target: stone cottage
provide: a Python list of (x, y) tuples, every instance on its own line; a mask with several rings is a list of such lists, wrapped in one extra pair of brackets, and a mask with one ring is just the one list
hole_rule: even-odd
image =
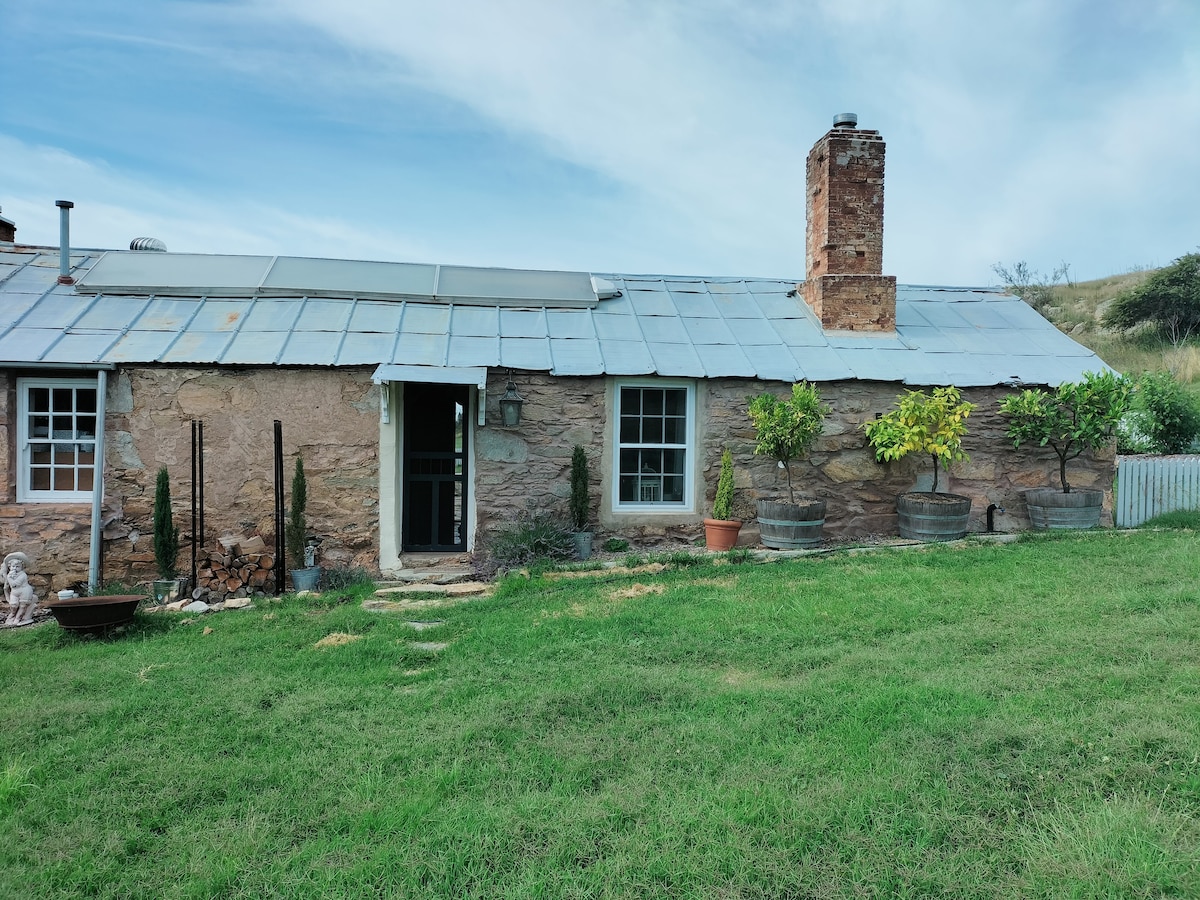
[[(988, 289), (900, 286), (882, 272), (884, 141), (842, 115), (809, 153), (806, 279), (662, 277), (278, 257), (165, 253), (158, 241), (138, 239), (128, 251), (86, 251), (0, 242), (0, 548), (29, 550), (40, 591), (94, 580), (139, 579), (151, 575), (151, 507), (156, 470), (169, 467), (179, 524), (189, 537), (193, 422), (204, 423), (205, 545), (224, 533), (271, 535), (274, 526), (272, 422), (281, 421), (288, 473), (297, 454), (308, 470), (311, 528), (322, 537), (321, 563), (395, 571), (409, 552), (470, 552), (485, 544), (489, 531), (530, 509), (565, 513), (571, 449), (581, 444), (590, 456), (596, 531), (641, 541), (698, 535), (711, 503), (721, 449), (732, 449), (737, 469), (736, 513), (751, 520), (756, 497), (778, 497), (784, 486), (774, 462), (754, 455), (746, 398), (807, 378), (835, 410), (813, 456), (799, 468), (802, 487), (829, 500), (827, 535), (895, 532), (895, 495), (913, 485), (914, 464), (877, 465), (860, 428), (907, 388), (955, 384), (978, 406), (965, 445), (972, 459), (952, 470), (951, 488), (973, 498), (975, 530), (990, 503), (1004, 508), (1000, 528), (1028, 527), (1020, 491), (1054, 483), (1050, 461), (1016, 453), (1004, 437), (995, 402), (1015, 386), (1056, 385), (1104, 364), (1016, 298)], [(1078, 466), (1079, 486), (1111, 487), (1111, 457)], [(519, 395), (520, 423), (504, 425), (499, 402)]]

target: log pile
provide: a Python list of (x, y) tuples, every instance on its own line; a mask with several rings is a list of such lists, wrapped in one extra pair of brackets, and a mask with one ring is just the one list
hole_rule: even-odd
[(228, 599), (274, 594), (276, 587), (274, 573), (275, 557), (259, 535), (227, 535), (220, 538), (216, 547), (200, 550), (197, 562), (197, 584), (192, 593), (193, 599), (214, 603)]

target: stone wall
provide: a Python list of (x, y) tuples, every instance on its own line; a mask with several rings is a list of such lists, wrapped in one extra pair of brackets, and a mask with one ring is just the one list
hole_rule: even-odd
[[(370, 382), (371, 369), (233, 369), (164, 367), (119, 369), (110, 373), (107, 397), (105, 499), (103, 514), (103, 580), (130, 583), (153, 578), (152, 509), (157, 468), (165, 465), (170, 472), (175, 518), (184, 540), (179, 561), (181, 574), (190, 570), (191, 498), (191, 419), (203, 420), (205, 452), (204, 504), (207, 543), (226, 533), (261, 534), (271, 547), (274, 540), (273, 420), (281, 419), (284, 444), (285, 492), (289, 495), (296, 453), (302, 454), (308, 483), (310, 531), (322, 536), (321, 565), (377, 568), (379, 389)], [(16, 504), (11, 419), (15, 414), (15, 376), (2, 374), (6, 402), (0, 410), (0, 550), (19, 548), (29, 553), (39, 593), (87, 582), (91, 509), (88, 504)]]
[[(823, 399), (833, 410), (810, 458), (792, 463), (794, 488), (828, 500), (826, 533), (831, 536), (896, 534), (895, 496), (913, 487), (918, 476), (932, 473), (929, 459), (909, 457), (895, 463), (877, 464), (861, 424), (889, 411), (905, 387), (890, 383), (844, 381), (817, 385)], [(994, 517), (997, 530), (1022, 530), (1030, 527), (1022, 492), (1033, 487), (1058, 487), (1056, 456), (1015, 450), (1005, 434), (1006, 422), (998, 413), (998, 402), (1011, 391), (999, 388), (964, 389), (963, 398), (978, 405), (967, 421), (968, 432), (963, 444), (971, 459), (952, 465), (947, 489), (972, 498), (971, 531), (985, 531), (987, 506), (993, 503), (1005, 510)], [(727, 442), (735, 458), (736, 517), (751, 520), (757, 498), (787, 500), (786, 476), (774, 461), (754, 455), (755, 433), (746, 413), (747, 397), (766, 390), (785, 398), (791, 386), (720, 378), (709, 383), (708, 419), (703, 438), (707, 509), (711, 509), (722, 443)], [(1088, 454), (1070, 463), (1071, 482), (1074, 487), (1105, 490), (1105, 524), (1110, 524), (1115, 455), (1111, 449), (1094, 459)], [(939, 475), (939, 488), (947, 490), (946, 472)]]
[(497, 369), (488, 375), (486, 427), (475, 429), (477, 531), (482, 535), (533, 511), (566, 517), (569, 492), (571, 456), (576, 443), (588, 450), (593, 511), (599, 508), (601, 484), (601, 449), (603, 442), (606, 387), (604, 378), (556, 377), (540, 373), (520, 373), (513, 375), (524, 401), (521, 425), (509, 430), (496, 425), (500, 420), (498, 399), (504, 392), (508, 373)]
[[(607, 491), (606, 459), (610, 456), (604, 429), (606, 390), (603, 379), (559, 378), (528, 372), (515, 377), (526, 401), (521, 425), (514, 430), (490, 426), (477, 430), (476, 463), (478, 523), (481, 535), (533, 509), (566, 517), (571, 451), (576, 442), (587, 448), (590, 462), (593, 510), (603, 510), (602, 488)], [(833, 538), (897, 533), (895, 498), (931, 472), (928, 459), (907, 458), (897, 463), (877, 464), (861, 424), (890, 409), (904, 387), (892, 383), (838, 382), (818, 385), (824, 400), (834, 409), (811, 457), (791, 464), (796, 492), (824, 497), (829, 505), (826, 533)], [(611, 515), (598, 516), (598, 537), (619, 536), (647, 543), (670, 538), (695, 538), (702, 533), (701, 518), (711, 511), (722, 448), (729, 446), (735, 461), (735, 516), (749, 522), (754, 518), (756, 499), (787, 499), (786, 478), (774, 461), (754, 454), (754, 430), (746, 412), (748, 397), (767, 390), (785, 397), (791, 385), (731, 379), (699, 382), (701, 505), (695, 512), (653, 522)], [(971, 458), (952, 467), (947, 487), (973, 499), (971, 531), (985, 531), (988, 504), (1003, 508), (994, 518), (998, 530), (1018, 530), (1030, 527), (1021, 492), (1028, 488), (1057, 485), (1056, 457), (1014, 450), (1005, 433), (1006, 422), (998, 415), (998, 403), (1007, 389), (965, 389), (964, 397), (979, 406), (969, 419), (964, 445)], [(1102, 488), (1106, 491), (1105, 524), (1110, 524), (1114, 457), (1111, 451), (1095, 459), (1085, 456), (1071, 463), (1072, 483), (1079, 488)], [(488, 385), (488, 423), (499, 421), (495, 400), (503, 392), (505, 377), (494, 375)], [(946, 490), (947, 476), (943, 470), (938, 485)]]
[[(282, 420), (287, 492), (297, 451), (302, 454), (309, 483), (309, 529), (324, 537), (320, 561), (323, 566), (359, 565), (378, 570), (379, 389), (370, 382), (371, 370), (166, 368), (122, 368), (109, 375), (103, 557), (103, 579), (135, 582), (153, 577), (152, 509), (155, 474), (161, 465), (170, 469), (176, 522), (187, 540), (190, 535), (190, 421), (204, 421), (207, 543), (226, 533), (259, 534), (273, 545), (272, 421)], [(579, 443), (588, 450), (597, 537), (620, 536), (651, 546), (660, 540), (698, 538), (712, 502), (722, 449), (728, 445), (735, 459), (735, 516), (751, 522), (756, 498), (787, 499), (784, 477), (773, 461), (753, 454), (754, 433), (746, 411), (748, 398), (766, 389), (785, 397), (790, 385), (729, 378), (698, 382), (697, 507), (677, 515), (630, 517), (605, 511), (611, 456), (605, 424), (608, 381), (517, 372), (513, 377), (526, 401), (519, 428), (499, 428), (498, 398), (503, 394), (508, 373), (496, 369), (488, 379), (485, 427), (472, 429), (477, 542), (485, 544), (488, 533), (534, 510), (566, 518), (572, 448)], [(827, 534), (832, 537), (896, 533), (895, 498), (929, 468), (924, 458), (879, 465), (867, 444), (861, 424), (888, 410), (904, 388), (890, 383), (840, 382), (818, 385), (833, 411), (810, 459), (792, 463), (797, 490), (828, 499)], [(23, 548), (33, 559), (31, 570), (39, 594), (81, 584), (87, 578), (90, 507), (86, 504), (16, 504), (13, 478), (15, 377), (0, 375), (0, 552)], [(1000, 531), (1029, 528), (1021, 491), (1057, 483), (1055, 457), (1013, 450), (996, 407), (1004, 389), (968, 389), (963, 396), (980, 406), (969, 420), (965, 446), (972, 459), (953, 467), (948, 487), (973, 499), (971, 530), (984, 530), (987, 505), (1004, 507), (995, 522)], [(1095, 460), (1085, 456), (1071, 464), (1072, 484), (1106, 490), (1106, 524), (1110, 522), (1114, 457), (1110, 452)], [(190, 548), (181, 550), (181, 571), (190, 568)]]

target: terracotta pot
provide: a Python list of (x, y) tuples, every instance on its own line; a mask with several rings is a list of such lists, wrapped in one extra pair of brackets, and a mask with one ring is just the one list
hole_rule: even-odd
[(704, 518), (706, 546), (709, 551), (726, 551), (731, 549), (736, 545), (740, 529), (743, 523), (737, 520), (719, 520)]

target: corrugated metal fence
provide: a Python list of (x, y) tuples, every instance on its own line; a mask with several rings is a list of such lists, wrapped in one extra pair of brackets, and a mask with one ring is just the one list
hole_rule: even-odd
[(1177, 456), (1141, 456), (1117, 457), (1117, 485), (1114, 503), (1114, 519), (1116, 527), (1134, 527), (1160, 514), (1173, 511), (1200, 509), (1200, 455), (1181, 455)]

